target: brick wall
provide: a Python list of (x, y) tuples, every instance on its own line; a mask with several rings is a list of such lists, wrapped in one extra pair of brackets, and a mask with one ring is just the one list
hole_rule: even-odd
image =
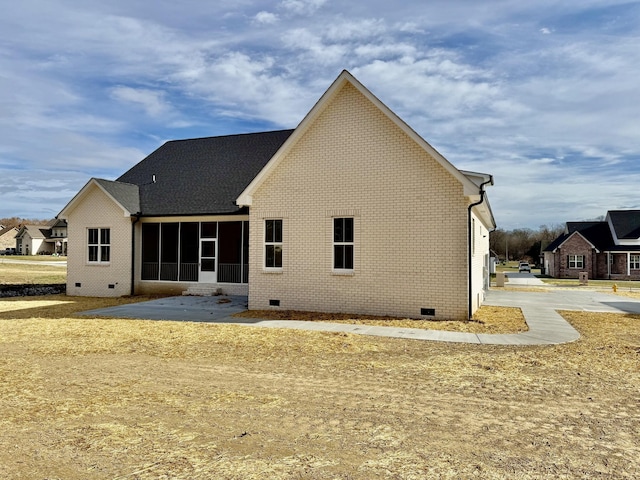
[[(67, 295), (109, 297), (126, 295), (130, 294), (131, 236), (131, 219), (124, 216), (123, 210), (119, 207), (96, 186), (92, 184), (85, 194), (84, 199), (69, 213), (68, 224)], [(92, 264), (88, 263), (87, 228), (110, 228), (111, 242), (111, 261), (107, 264)]]
[[(467, 203), (460, 182), (456, 179), (352, 86), (347, 83), (255, 193), (250, 211), (250, 253), (249, 306), (253, 309), (269, 308), (269, 300), (279, 300), (281, 309), (388, 314), (419, 317), (421, 308), (434, 308), (438, 319), (465, 318), (467, 314)], [(340, 275), (332, 272), (332, 247), (333, 217), (355, 218), (355, 262), (353, 275)], [(276, 274), (264, 270), (264, 219), (283, 218), (283, 269)]]
[[(579, 278), (579, 272), (588, 272), (589, 278), (596, 278), (597, 274), (596, 261), (595, 253), (592, 246), (580, 235), (574, 234), (562, 244), (562, 247), (557, 249), (555, 256), (556, 272), (556, 278)], [(568, 259), (569, 255), (584, 255), (584, 264), (582, 268), (569, 268)]]

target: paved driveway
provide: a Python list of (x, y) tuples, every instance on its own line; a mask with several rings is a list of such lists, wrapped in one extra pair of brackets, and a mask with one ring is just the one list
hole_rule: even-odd
[[(83, 312), (78, 315), (87, 316), (105, 316), (124, 318), (241, 324), (267, 328), (285, 328), (320, 331), (341, 332), (408, 339), (496, 345), (542, 345), (559, 344), (577, 340), (581, 335), (558, 314), (556, 310), (571, 310), (625, 313), (640, 313), (640, 302), (615, 295), (586, 290), (557, 287), (539, 292), (508, 290), (494, 288), (488, 294), (485, 305), (520, 307), (530, 329), (526, 332), (511, 334), (480, 334), (419, 329), (287, 320), (273, 320), (238, 318), (231, 316), (247, 309), (247, 296), (221, 296), (217, 297), (179, 296)], [(527, 273), (518, 276), (528, 282)]]
[(508, 285), (539, 285), (537, 286), (546, 285), (541, 280), (531, 273), (523, 272), (507, 272), (506, 276), (508, 280)]
[(486, 305), (509, 306), (524, 308), (529, 308), (599, 312), (626, 313), (640, 314), (640, 301), (612, 294), (605, 293), (585, 288), (555, 287), (538, 292), (510, 290), (495, 288), (491, 289), (485, 302)]

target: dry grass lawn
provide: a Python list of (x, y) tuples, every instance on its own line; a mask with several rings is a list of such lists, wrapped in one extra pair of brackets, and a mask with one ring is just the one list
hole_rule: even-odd
[(54, 296), (0, 300), (0, 479), (256, 479), (597, 478), (640, 478), (640, 316), (562, 312), (583, 336), (578, 342), (556, 346), (522, 347), (455, 344), (216, 324), (73, 318), (72, 312), (107, 306), (116, 301)]
[(272, 320), (292, 320), (313, 321), (350, 324), (360, 324), (406, 328), (430, 329), (474, 333), (482, 333), (499, 334), (523, 332), (529, 330), (520, 308), (484, 306), (475, 313), (471, 321), (436, 321), (365, 315), (325, 313), (297, 311), (254, 310), (238, 313), (233, 316), (244, 318), (256, 318)]
[(5, 263), (0, 258), (0, 285), (15, 284), (53, 284), (66, 282), (66, 268), (60, 266), (42, 265), (38, 265), (11, 263)]

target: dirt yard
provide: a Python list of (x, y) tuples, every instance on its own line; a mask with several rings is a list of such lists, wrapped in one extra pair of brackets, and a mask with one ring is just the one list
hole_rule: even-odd
[(560, 346), (520, 347), (450, 344), (330, 333), (263, 329), (242, 326), (110, 319), (74, 319), (72, 312), (87, 309), (84, 300), (61, 296), (0, 300), (0, 479), (272, 479), (593, 478), (640, 478), (640, 317), (608, 314), (563, 313), (583, 336), (580, 341)]

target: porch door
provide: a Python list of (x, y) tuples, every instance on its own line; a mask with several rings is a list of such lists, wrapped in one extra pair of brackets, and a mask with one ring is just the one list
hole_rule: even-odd
[(217, 283), (217, 260), (218, 246), (217, 242), (218, 234), (218, 227), (217, 222), (202, 222), (200, 225), (200, 253), (199, 282), (204, 283)]
[(216, 268), (216, 259), (217, 243), (216, 239), (201, 239), (200, 246), (200, 269), (199, 282), (204, 283), (216, 283), (217, 279)]

